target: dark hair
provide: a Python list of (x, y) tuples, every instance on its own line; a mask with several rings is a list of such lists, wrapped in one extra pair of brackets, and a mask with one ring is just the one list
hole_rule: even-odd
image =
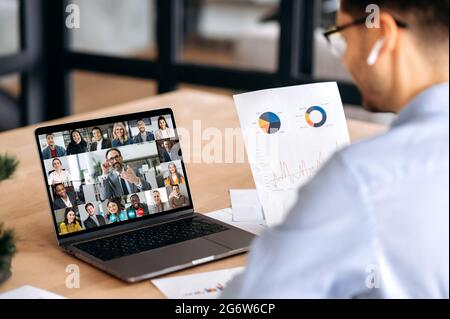
[(112, 148), (108, 150), (105, 155), (105, 158), (107, 158), (109, 153), (113, 151), (114, 151), (118, 152), (121, 157), (122, 155), (119, 149), (115, 148)]
[(75, 132), (79, 134), (81, 139), (80, 144), (82, 145), (86, 145), (86, 142), (85, 142), (81, 133), (79, 130), (75, 129), (70, 132), (70, 139), (72, 144), (76, 145), (76, 144), (73, 138), (73, 135)]
[(427, 0), (341, 0), (341, 10), (358, 18), (365, 16), (367, 6), (373, 4), (379, 6), (381, 10), (386, 10), (392, 12), (399, 19), (417, 29), (421, 38), (435, 42), (448, 40), (449, 32), (449, 0), (435, 0), (431, 1)]
[(62, 183), (57, 183), (53, 185), (54, 190), (56, 190), (57, 187), (61, 185), (62, 186), (65, 188), (64, 184)]
[(160, 126), (159, 122), (162, 120), (164, 120), (164, 121), (166, 124), (166, 128), (169, 128), (169, 126), (164, 116), (159, 116), (158, 119), (158, 128), (160, 128)]
[(74, 212), (75, 216), (74, 220), (74, 224), (78, 223), (77, 222), (77, 218), (75, 209), (73, 207), (69, 207), (65, 209), (64, 219), (64, 223), (67, 225), (69, 225), (68, 219), (67, 216), (70, 211)]
[(60, 159), (58, 158), (53, 158), (52, 163), (53, 166), (53, 162), (56, 160), (59, 161), (62, 166), (62, 163)]
[(55, 197), (59, 197), (59, 196), (56, 192), (57, 187), (61, 185), (62, 186), (63, 186), (65, 190), (65, 187), (63, 183), (57, 183), (52, 186), (53, 188), (54, 193)]
[(46, 138), (48, 138), (48, 136), (54, 136), (54, 134), (52, 133), (48, 133), (47, 135), (46, 133)]
[(99, 131), (102, 136), (103, 134), (103, 130), (102, 132), (101, 128), (97, 127), (93, 127), (91, 131), (93, 132), (94, 130), (98, 130)]
[[(123, 207), (120, 201), (120, 199), (116, 198), (112, 198), (108, 200), (106, 207), (108, 208), (109, 204), (111, 203), (115, 203), (117, 206), (119, 211), (123, 209)], [(110, 215), (109, 211), (108, 210), (107, 208), (108, 213), (106, 214)]]
[(130, 196), (130, 200), (132, 197), (138, 197), (136, 198), (140, 199), (138, 195), (137, 194), (133, 194)]
[(172, 186), (172, 190), (174, 186), (175, 187), (180, 188), (178, 184), (173, 184)]
[(90, 206), (91, 206), (95, 209), (94, 205), (92, 203), (88, 203), (85, 205), (85, 209), (87, 212), (87, 207)]

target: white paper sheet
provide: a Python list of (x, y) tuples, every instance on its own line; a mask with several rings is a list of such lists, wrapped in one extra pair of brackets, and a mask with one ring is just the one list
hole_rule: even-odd
[(42, 289), (27, 285), (0, 294), (0, 299), (65, 299), (64, 297)]
[(236, 227), (257, 235), (260, 235), (263, 231), (267, 229), (267, 225), (266, 225), (265, 221), (253, 222), (234, 222), (232, 219), (232, 212), (231, 208), (226, 208), (224, 209), (215, 211), (207, 213), (205, 215)]
[(333, 153), (349, 143), (349, 136), (344, 111), (336, 82), (329, 82), (258, 91), (234, 96), (236, 106), (253, 175), (267, 225), (272, 226), (281, 222), (297, 200), (298, 189), (314, 175)]
[(232, 213), (234, 222), (263, 222), (264, 220), (263, 212), (262, 207), (259, 201), (258, 194), (256, 189), (231, 189), (230, 194)]
[(227, 269), (216, 271), (208, 272), (192, 275), (180, 276), (169, 278), (151, 280), (152, 284), (156, 286), (167, 298), (172, 299), (216, 299), (229, 281), (236, 275), (243, 271), (244, 267), (238, 267), (236, 268)]

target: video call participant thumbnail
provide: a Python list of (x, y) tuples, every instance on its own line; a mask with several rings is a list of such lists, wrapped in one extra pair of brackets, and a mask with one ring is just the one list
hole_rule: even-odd
[(72, 141), (68, 144), (67, 149), (67, 155), (81, 154), (82, 153), (87, 152), (87, 143), (83, 138), (81, 134), (78, 130), (72, 130), (70, 134), (70, 139)]
[(172, 192), (169, 196), (169, 200), (170, 206), (173, 209), (182, 207), (190, 205), (189, 204), (189, 202), (186, 196), (182, 195), (180, 191), (179, 185), (173, 185), (172, 188)]
[(95, 208), (93, 204), (92, 203), (88, 203), (84, 206), (86, 211), (89, 216), (83, 222), (85, 229), (89, 229), (101, 226), (106, 225), (106, 221), (105, 221), (104, 217), (99, 214), (95, 214)]
[(162, 142), (161, 153), (161, 160), (164, 162), (169, 162), (173, 161), (180, 160), (182, 159), (181, 155), (181, 151), (180, 144), (171, 140), (165, 140)]
[(76, 206), (80, 204), (79, 200), (77, 198), (75, 193), (71, 191), (67, 191), (65, 186), (61, 183), (60, 183), (53, 186), (55, 198), (54, 199), (53, 207), (55, 210), (70, 207)]
[(152, 213), (160, 213), (166, 211), (170, 209), (169, 204), (167, 203), (162, 202), (160, 193), (158, 190), (154, 190), (152, 193), (153, 204), (151, 207)]
[(66, 234), (76, 232), (83, 230), (83, 229), (79, 220), (76, 215), (74, 208), (70, 207), (69, 207), (65, 209), (64, 217), (64, 221), (59, 225), (60, 233), (61, 234)]
[(112, 147), (111, 140), (103, 137), (103, 133), (101, 129), (98, 127), (94, 127), (91, 132), (92, 136), (92, 142), (90, 146), (90, 151), (96, 151), (104, 149), (107, 149)]
[(124, 221), (128, 219), (126, 212), (123, 211), (123, 206), (121, 203), (119, 198), (112, 198), (107, 201), (106, 209), (107, 207), (107, 218), (109, 223), (113, 223), (121, 221)]
[(66, 154), (66, 150), (63, 146), (56, 145), (54, 138), (54, 134), (47, 134), (46, 137), (48, 147), (44, 148), (42, 152), (43, 158), (45, 160), (53, 158), (65, 156)]
[(99, 186), (101, 195), (104, 200), (115, 197), (119, 197), (151, 189), (151, 185), (143, 177), (138, 177), (131, 167), (126, 168), (123, 162), (123, 158), (121, 152), (117, 149), (113, 148), (106, 152), (106, 160), (102, 165), (102, 176), (99, 177)]
[(49, 173), (48, 180), (48, 184), (50, 185), (62, 183), (66, 183), (71, 181), (71, 176), (69, 172), (63, 168), (61, 160), (58, 158), (54, 158), (52, 161), (52, 166), (54, 170), (50, 172)]
[(172, 162), (168, 164), (168, 167), (169, 175), (165, 180), (165, 184), (166, 186), (170, 186), (174, 185), (183, 184), (185, 181), (184, 176), (180, 173), (179, 173), (175, 164), (175, 163)]
[(132, 142), (128, 135), (125, 124), (121, 122), (119, 122), (114, 124), (113, 131), (113, 136), (112, 147), (116, 147), (133, 144), (132, 143)]
[(154, 134), (146, 130), (146, 128), (145, 121), (141, 119), (137, 121), (137, 126), (139, 130), (139, 134), (138, 135), (134, 137), (133, 142), (136, 143), (140, 143), (152, 141), (156, 140)]
[(130, 198), (131, 206), (126, 209), (127, 214), (129, 218), (131, 218), (147, 216), (151, 213), (149, 213), (148, 205), (144, 203), (141, 203), (140, 197), (136, 194), (132, 194)]
[(160, 116), (157, 121), (158, 121), (158, 130), (156, 130), (155, 135), (157, 140), (172, 138), (175, 138), (175, 131), (171, 128), (169, 126), (164, 116)]

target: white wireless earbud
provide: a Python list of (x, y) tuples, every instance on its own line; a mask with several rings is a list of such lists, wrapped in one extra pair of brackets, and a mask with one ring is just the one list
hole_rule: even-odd
[(377, 61), (381, 50), (384, 44), (384, 38), (380, 38), (376, 43), (373, 48), (367, 59), (367, 64), (371, 66), (375, 65), (375, 64)]

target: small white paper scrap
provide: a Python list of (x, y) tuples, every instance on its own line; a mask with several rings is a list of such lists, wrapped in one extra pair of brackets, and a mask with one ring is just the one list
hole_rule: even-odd
[(211, 212), (204, 214), (207, 216), (218, 220), (244, 230), (256, 235), (261, 235), (263, 231), (267, 229), (267, 226), (264, 220), (257, 222), (234, 222), (233, 220), (231, 208), (227, 208)]
[(234, 268), (216, 271), (208, 272), (192, 275), (179, 276), (170, 278), (151, 280), (152, 284), (156, 286), (167, 298), (172, 299), (216, 299), (220, 294), (228, 282), (235, 276), (243, 271), (245, 267), (238, 267)]
[(247, 189), (235, 190), (231, 189), (230, 192), (231, 204), (232, 208), (233, 220), (235, 222), (261, 222), (264, 220), (262, 207), (260, 203), (256, 189)]

